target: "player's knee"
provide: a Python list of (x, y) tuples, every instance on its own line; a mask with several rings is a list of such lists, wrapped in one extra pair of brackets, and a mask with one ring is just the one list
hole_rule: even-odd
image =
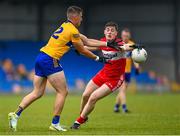
[(68, 94), (68, 89), (66, 87), (65, 89), (61, 90), (63, 89), (59, 90), (57, 90), (57, 93), (64, 96), (65, 98)]
[(92, 94), (89, 99), (89, 102), (92, 103), (96, 103), (96, 102), (98, 99), (96, 94)]
[(83, 93), (82, 98), (85, 100), (89, 99), (90, 95), (89, 93)]
[(65, 98), (68, 94), (68, 90), (66, 88), (66, 90), (64, 93)]
[(43, 96), (43, 92), (36, 92), (38, 93), (34, 92), (33, 95), (34, 99), (37, 99), (42, 97)]
[(122, 89), (120, 92), (120, 95), (123, 95), (127, 92), (124, 91), (127, 91)]

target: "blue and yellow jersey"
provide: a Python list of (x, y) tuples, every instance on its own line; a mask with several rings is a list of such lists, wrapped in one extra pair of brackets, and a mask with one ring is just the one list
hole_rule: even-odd
[[(125, 52), (126, 62), (125, 73), (131, 73), (132, 65), (131, 52), (132, 51), (127, 51), (129, 52)], [(129, 39), (128, 43), (125, 44), (134, 44), (134, 42), (130, 40)]]
[(78, 29), (69, 21), (67, 21), (63, 23), (53, 34), (46, 45), (40, 49), (40, 51), (45, 53), (55, 59), (59, 59), (58, 60), (66, 53), (70, 50), (70, 47), (72, 47), (72, 43), (75, 42), (79, 42), (81, 40), (80, 38)]

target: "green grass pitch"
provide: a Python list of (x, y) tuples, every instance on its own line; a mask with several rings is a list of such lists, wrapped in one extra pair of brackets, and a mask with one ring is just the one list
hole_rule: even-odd
[[(120, 134), (124, 135), (135, 134), (139, 135), (140, 134), (180, 134), (180, 94), (165, 94), (161, 95), (153, 94), (139, 94), (137, 95), (128, 95), (128, 107), (132, 112), (129, 114), (117, 113), (119, 114), (113, 112), (113, 107), (115, 99), (115, 95), (111, 95), (98, 102), (96, 108), (89, 117), (89, 122), (81, 126), (80, 130), (72, 130), (68, 129), (68, 132), (52, 132), (48, 130), (48, 128), (51, 122), (53, 105), (54, 99), (54, 95), (46, 95), (42, 98), (34, 103), (27, 109), (23, 112), (21, 118), (19, 119), (18, 130), (17, 132), (10, 132), (8, 127), (8, 123), (7, 114), (10, 112), (15, 110), (18, 104), (22, 98), (22, 96), (8, 95), (0, 95), (0, 134), (6, 134), (10, 135), (14, 134), (21, 135), (25, 134), (34, 135), (54, 135), (59, 134), (66, 135), (101, 135), (106, 134), (104, 135)], [(66, 102), (63, 112), (61, 116), (61, 124), (66, 126), (69, 128), (72, 124), (74, 120), (78, 117), (80, 101), (81, 95), (69, 95)]]

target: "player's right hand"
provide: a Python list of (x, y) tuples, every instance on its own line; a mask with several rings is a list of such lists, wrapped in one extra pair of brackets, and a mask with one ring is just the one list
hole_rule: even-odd
[(96, 61), (103, 63), (110, 64), (112, 63), (108, 62), (108, 58), (104, 57), (97, 56), (95, 60)]
[(121, 50), (120, 46), (120, 42), (114, 40), (112, 41), (107, 42), (107, 46), (116, 50), (120, 51)]
[(135, 44), (128, 47), (130, 47), (136, 49), (136, 48), (139, 49), (145, 48), (145, 46), (139, 44)]

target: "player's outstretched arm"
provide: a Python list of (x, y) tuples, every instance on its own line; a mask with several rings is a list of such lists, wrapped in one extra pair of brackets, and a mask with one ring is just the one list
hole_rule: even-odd
[(84, 48), (84, 45), (82, 41), (80, 40), (79, 42), (73, 43), (74, 46), (77, 51), (83, 55), (87, 56), (87, 57), (92, 59), (96, 59), (97, 56), (88, 50)]
[[(88, 44), (92, 44), (88, 42), (88, 38), (84, 35), (83, 34), (80, 34), (80, 37), (84, 45), (85, 48), (91, 51), (94, 51), (99, 49), (99, 46), (90, 46)], [(107, 42), (103, 42), (103, 44)], [(98, 41), (98, 40), (95, 40), (95, 41)], [(101, 42), (101, 41), (100, 41)], [(101, 43), (100, 44), (101, 44)]]
[(100, 57), (96, 55), (90, 51), (88, 49), (84, 48), (84, 45), (82, 41), (81, 40), (77, 42), (73, 42), (73, 44), (76, 50), (81, 54), (87, 57), (96, 60), (94, 61), (98, 61), (104, 63), (108, 63), (107, 59), (103, 57)]
[(145, 48), (145, 46), (140, 44), (134, 43), (136, 44), (131, 45), (130, 43), (129, 46), (129, 47), (135, 49), (140, 49)]
[(134, 45), (134, 44), (124, 44), (120, 47), (122, 50), (123, 51), (131, 51), (135, 48), (133, 47)]
[(89, 50), (92, 51), (100, 50), (99, 49), (99, 47), (95, 47), (87, 46), (85, 45), (84, 47)]
[(98, 40), (92, 39), (87, 38), (85, 35), (81, 34), (80, 33), (80, 37), (84, 44), (84, 45), (89, 46), (96, 47), (103, 46), (107, 46), (107, 42), (102, 41)]
[(121, 46), (121, 49), (125, 51), (132, 51), (134, 49), (140, 49), (145, 48), (145, 46), (140, 44), (134, 43), (130, 44), (123, 44), (123, 46)]
[(113, 48), (117, 50), (121, 50), (119, 47), (118, 42), (112, 41), (106, 42), (94, 39), (87, 38), (85, 35), (81, 34), (80, 33), (80, 37), (83, 42), (86, 46), (94, 47), (107, 46)]

